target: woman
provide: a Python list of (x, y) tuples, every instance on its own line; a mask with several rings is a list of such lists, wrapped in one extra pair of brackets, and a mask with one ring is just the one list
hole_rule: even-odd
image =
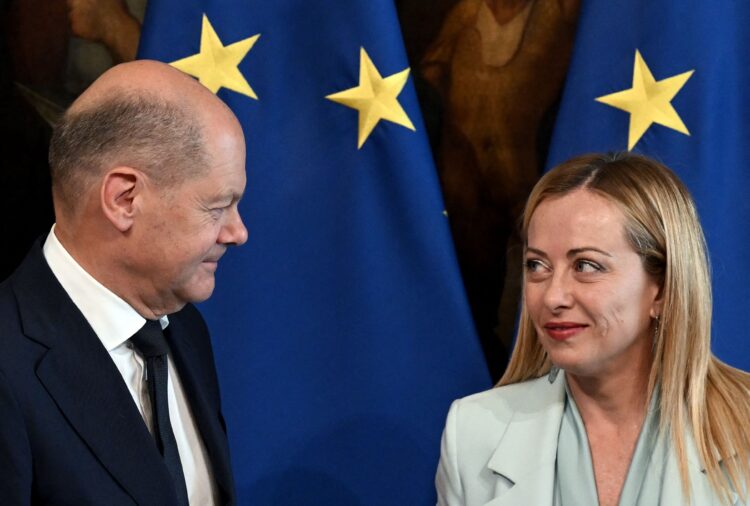
[(437, 476), (438, 505), (536, 506), (750, 504), (750, 375), (720, 362), (710, 351), (711, 295), (705, 244), (692, 199), (683, 185), (669, 169), (647, 158), (631, 154), (581, 156), (564, 163), (542, 177), (527, 201), (522, 230), (525, 241), (524, 295), (516, 346), (499, 388), (455, 401), (448, 415)]

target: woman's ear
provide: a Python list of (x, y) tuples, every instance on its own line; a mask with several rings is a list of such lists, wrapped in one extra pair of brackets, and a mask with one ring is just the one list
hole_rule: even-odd
[(662, 314), (663, 309), (664, 289), (664, 282), (663, 278), (661, 279), (652, 278), (653, 288), (656, 288), (656, 292), (650, 308), (650, 312), (649, 313), (651, 318), (659, 318)]
[(134, 217), (137, 211), (138, 203), (143, 187), (144, 174), (138, 170), (127, 166), (113, 168), (105, 174), (101, 186), (100, 201), (102, 212), (118, 231), (126, 233), (132, 226)]
[(658, 318), (662, 315), (663, 307), (663, 290), (660, 289), (656, 299), (652, 303), (650, 311), (650, 318)]

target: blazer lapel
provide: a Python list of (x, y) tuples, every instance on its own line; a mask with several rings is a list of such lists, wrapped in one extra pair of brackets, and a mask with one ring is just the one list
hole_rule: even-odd
[(190, 337), (196, 334), (196, 329), (187, 328), (186, 321), (176, 317), (171, 319), (165, 333), (170, 345), (172, 355), (199, 431), (209, 457), (212, 467), (214, 481), (222, 494), (221, 503), (226, 504), (231, 502), (233, 488), (229, 452), (225, 430), (221, 427), (220, 414), (217, 407), (213, 407), (207, 398), (206, 389), (208, 382), (215, 383), (213, 365), (206, 363), (206, 357), (196, 349)]
[(48, 348), (36, 368), (37, 376), (72, 427), (100, 462), (137, 504), (175, 504), (174, 493), (164, 486), (170, 479), (153, 440), (119, 372), (96, 335), (54, 277), (38, 247), (33, 250), (14, 279), (13, 286), (19, 305), (24, 334)]
[(513, 415), (498, 445), (488, 463), (488, 468), (498, 476), (494, 498), (484, 506), (514, 506), (519, 505), (552, 506), (553, 490), (558, 433), (565, 403), (565, 392), (563, 374), (559, 374), (555, 382), (551, 385), (545, 377), (530, 383), (527, 389), (519, 389), (517, 398), (513, 400)]

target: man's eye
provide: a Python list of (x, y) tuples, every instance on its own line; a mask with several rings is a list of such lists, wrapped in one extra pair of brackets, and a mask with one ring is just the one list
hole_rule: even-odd
[(598, 264), (594, 262), (587, 260), (577, 260), (575, 264), (575, 270), (578, 272), (587, 273), (591, 273), (598, 272), (602, 271), (602, 267)]
[(216, 219), (217, 219), (222, 216), (222, 215), (227, 208), (225, 207), (214, 207), (216, 208), (211, 208), (209, 211), (212, 217)]

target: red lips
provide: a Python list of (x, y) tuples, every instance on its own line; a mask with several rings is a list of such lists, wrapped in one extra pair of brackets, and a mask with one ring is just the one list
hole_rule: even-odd
[(566, 340), (576, 335), (588, 326), (584, 324), (572, 322), (562, 322), (552, 321), (545, 324), (544, 328), (548, 336), (555, 340), (562, 341)]

